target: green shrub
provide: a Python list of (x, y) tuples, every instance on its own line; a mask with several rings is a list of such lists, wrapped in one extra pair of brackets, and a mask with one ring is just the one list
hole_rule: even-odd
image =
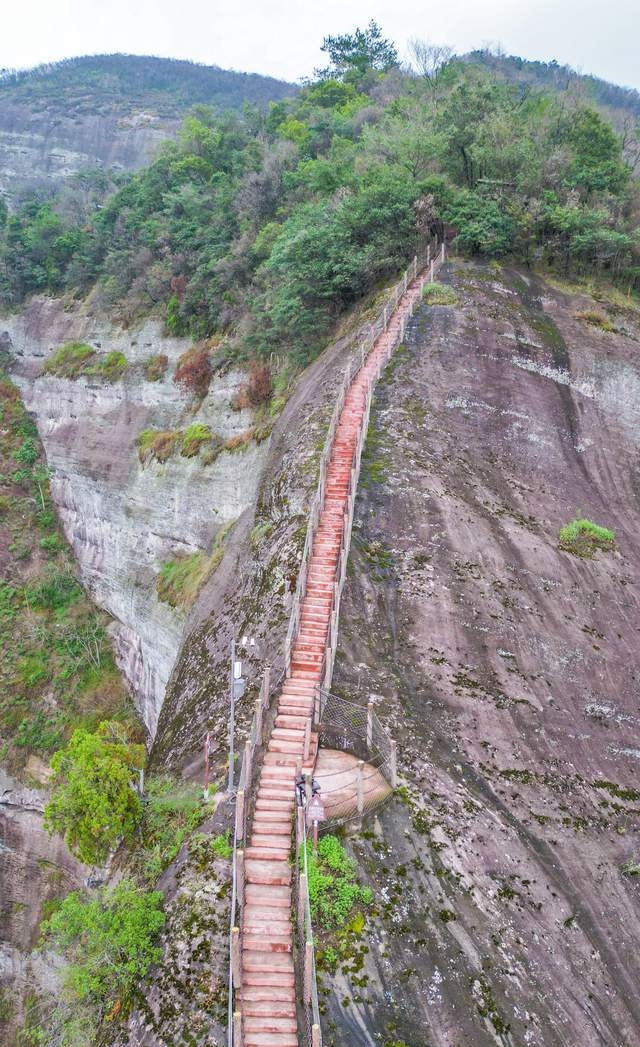
[(195, 833), (189, 841), (189, 852), (192, 859), (200, 870), (204, 871), (210, 863), (216, 859), (230, 860), (233, 850), (230, 838), (230, 832), (226, 831), (213, 836), (202, 833)]
[(45, 808), (44, 824), (49, 832), (61, 832), (71, 851), (88, 864), (103, 863), (109, 851), (123, 839), (131, 839), (141, 816), (140, 798), (130, 785), (138, 770), (144, 764), (145, 747), (130, 743), (126, 730), (118, 723), (102, 722), (94, 734), (80, 728), (74, 731), (67, 746), (55, 754), (51, 762), (54, 774), (52, 780), (52, 798)]
[(206, 815), (207, 810), (202, 801), (202, 789), (194, 783), (176, 780), (168, 776), (157, 776), (147, 780), (143, 818), (140, 831), (140, 847), (136, 847), (135, 858), (145, 882), (153, 884), (177, 856), (184, 842)]
[(86, 369), (86, 374), (99, 376), (110, 382), (114, 382), (120, 379), (123, 375), (127, 368), (127, 360), (122, 352), (114, 350), (101, 357), (96, 364)]
[(139, 434), (137, 441), (139, 460), (143, 465), (154, 459), (161, 463), (165, 463), (172, 455), (182, 434), (178, 431), (162, 431), (151, 429), (146, 429)]
[(161, 957), (162, 951), (156, 944), (156, 939), (165, 922), (162, 906), (163, 894), (158, 891), (145, 892), (131, 881), (123, 880), (115, 886), (102, 889), (96, 897), (77, 891), (70, 893), (42, 927), (43, 936), (57, 948), (64, 951), (68, 960), (64, 978), (72, 999), (91, 1004), (103, 1015), (126, 1006), (130, 1001), (135, 986)]
[(224, 541), (231, 526), (230, 522), (222, 528), (215, 537), (211, 551), (208, 555), (201, 551), (163, 564), (156, 580), (156, 589), (159, 599), (175, 608), (186, 609), (192, 605), (202, 585), (219, 565), (224, 555)]
[(42, 373), (65, 378), (74, 379), (80, 376), (85, 370), (90, 360), (94, 358), (96, 354), (95, 350), (85, 343), (77, 342), (69, 342), (54, 351), (45, 363)]
[(144, 372), (146, 380), (154, 382), (162, 380), (167, 370), (169, 362), (168, 356), (164, 354), (157, 354), (150, 357), (146, 363)]
[(52, 534), (42, 538), (39, 543), (41, 548), (51, 553), (56, 553), (65, 548), (65, 544), (62, 538), (57, 534)]
[(13, 452), (12, 456), (15, 461), (28, 465), (33, 465), (39, 457), (39, 447), (34, 437), (27, 437), (20, 446)]
[(458, 301), (457, 295), (451, 287), (434, 282), (431, 282), (425, 285), (423, 292), (423, 297), (428, 304), (433, 305), (455, 305)]
[(576, 318), (590, 325), (598, 328), (608, 333), (614, 333), (618, 330), (611, 320), (603, 313), (596, 310), (587, 310), (576, 314)]
[(563, 550), (584, 558), (592, 558), (598, 549), (606, 551), (611, 550), (615, 543), (615, 533), (607, 528), (598, 525), (587, 519), (577, 518), (560, 529), (559, 536), (559, 546)]
[[(356, 877), (356, 864), (348, 856), (336, 836), (326, 835), (319, 840), (317, 857), (314, 857), (311, 842), (307, 843), (307, 858), (308, 882), (312, 919), (317, 920), (323, 928), (335, 930), (342, 928), (357, 905), (369, 905), (372, 900), (371, 890), (358, 884)], [(300, 867), (304, 865), (304, 856), (302, 851), (299, 856)]]
[(18, 724), (15, 741), (16, 746), (43, 755), (48, 755), (56, 751), (64, 741), (64, 720), (59, 716), (47, 717), (42, 711), (38, 711), (31, 719), (24, 719)]
[(189, 458), (197, 456), (202, 446), (212, 441), (213, 435), (209, 426), (203, 424), (198, 422), (193, 422), (186, 430), (182, 438), (181, 455)]
[(48, 566), (41, 575), (34, 579), (25, 593), (28, 602), (49, 610), (56, 610), (66, 607), (78, 598), (82, 592), (81, 587), (69, 568)]

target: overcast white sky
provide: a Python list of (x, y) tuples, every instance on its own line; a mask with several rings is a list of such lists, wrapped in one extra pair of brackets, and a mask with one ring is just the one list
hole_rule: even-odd
[(486, 0), (447, 0), (428, 4), (399, 0), (240, 0), (18, 0), (4, 9), (0, 37), (0, 67), (27, 67), (46, 61), (84, 54), (122, 52), (182, 58), (294, 80), (307, 75), (324, 60), (318, 48), (324, 35), (352, 30), (375, 18), (402, 53), (409, 36), (452, 45), (459, 53), (489, 43), (501, 45), (505, 51), (528, 58), (559, 61), (620, 84), (640, 88), (640, 0)]

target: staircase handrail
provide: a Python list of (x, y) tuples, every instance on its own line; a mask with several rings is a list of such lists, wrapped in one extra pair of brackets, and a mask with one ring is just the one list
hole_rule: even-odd
[[(416, 279), (419, 271), (430, 265), (428, 280), (433, 281), (435, 273), (445, 259), (445, 245), (443, 241), (438, 252), (438, 238), (429, 239), (426, 249), (415, 256), (412, 263), (392, 289), (378, 318), (371, 324), (361, 325), (353, 340), (360, 344), (360, 353), (349, 362), (336, 398), (320, 460), (318, 484), (310, 506), (309, 518), (285, 644), (285, 672), (289, 675), (293, 645), (299, 629), (300, 608), (306, 589), (308, 563), (324, 499), (326, 470), (331, 454), (334, 436), (349, 387), (363, 366), (379, 335), (387, 328), (389, 320), (410, 283)], [(324, 675), (326, 684), (330, 683), (335, 655), (335, 645), (331, 644), (329, 656), (325, 656)], [(357, 487), (360, 460), (367, 429), (366, 423), (362, 428), (358, 446), (358, 466), (354, 482)], [(387, 360), (404, 336), (404, 323), (397, 338), (391, 343), (386, 356)], [(344, 577), (342, 577), (338, 592), (334, 586), (333, 610), (337, 612)], [(368, 424), (373, 382), (368, 389), (366, 420)], [(346, 545), (347, 551), (349, 547), (353, 508)], [(422, 288), (428, 279), (423, 277)]]
[(228, 1047), (234, 1047), (234, 1037), (241, 1044), (240, 1027), (240, 1014), (233, 1011), (234, 991), (241, 988), (241, 947), (243, 924), (244, 894), (244, 843), (247, 837), (247, 828), (251, 812), (251, 797), (250, 788), (256, 750), (262, 746), (262, 730), (265, 713), (269, 710), (273, 695), (279, 692), (284, 676), (284, 670), (273, 678), (269, 665), (264, 671), (259, 694), (255, 701), (254, 710), (243, 752), (235, 801), (232, 853), (231, 858), (232, 874), (229, 945)]

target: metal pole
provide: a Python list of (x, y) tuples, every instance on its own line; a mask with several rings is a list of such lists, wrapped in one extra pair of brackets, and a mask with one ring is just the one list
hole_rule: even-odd
[(390, 745), (390, 764), (391, 784), (392, 788), (397, 788), (397, 758), (396, 741), (391, 738)]
[(364, 792), (363, 773), (364, 761), (360, 760), (358, 763), (357, 778), (357, 808), (359, 816), (362, 817), (364, 805)]
[(210, 732), (207, 732), (205, 739), (205, 753), (204, 776), (204, 800), (208, 802), (209, 794), (209, 756)]
[(228, 792), (232, 794), (234, 786), (234, 743), (235, 721), (235, 696), (234, 679), (235, 657), (235, 637), (231, 642), (230, 691), (230, 711), (229, 734), (229, 756), (228, 779)]
[(271, 669), (271, 665), (267, 664), (264, 669), (263, 684), (263, 705), (265, 709), (269, 706), (270, 677)]
[(369, 701), (367, 705), (367, 726), (366, 730), (367, 734), (366, 738), (368, 751), (370, 752), (372, 747), (373, 721), (373, 702)]

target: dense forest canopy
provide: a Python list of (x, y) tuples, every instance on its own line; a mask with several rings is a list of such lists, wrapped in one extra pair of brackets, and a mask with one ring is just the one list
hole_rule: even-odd
[(321, 349), (339, 313), (399, 271), (428, 232), (450, 226), (461, 251), (492, 257), (509, 257), (528, 265), (544, 263), (565, 271), (601, 273), (630, 290), (640, 287), (639, 193), (631, 155), (617, 130), (582, 98), (513, 85), (481, 63), (452, 58), (446, 50), (423, 47), (420, 71), (401, 70), (395, 50), (373, 22), (365, 30), (323, 42), (331, 63), (295, 97), (274, 102), (267, 113), (246, 105), (243, 116), (197, 107), (185, 121), (181, 132), (150, 167), (114, 186), (105, 175), (76, 177), (76, 189), (53, 199), (31, 199), (15, 214), (0, 213), (0, 294), (5, 306), (16, 306), (33, 292), (85, 294), (96, 285), (105, 305), (126, 321), (153, 310), (164, 315), (169, 332), (197, 337), (224, 335), (231, 351), (257, 356), (278, 349), (302, 365)]

